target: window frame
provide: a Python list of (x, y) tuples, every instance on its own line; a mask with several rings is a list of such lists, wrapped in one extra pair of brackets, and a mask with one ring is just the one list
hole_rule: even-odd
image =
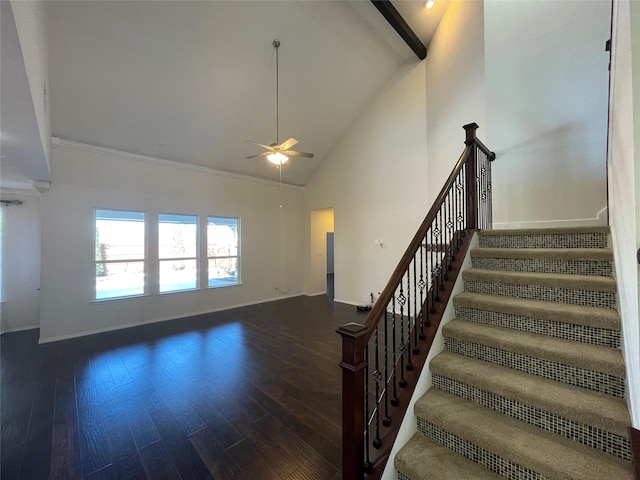
[[(232, 216), (208, 215), (206, 219), (206, 223), (207, 227), (206, 232), (206, 256), (207, 273), (206, 277), (208, 289), (222, 288), (240, 285), (242, 284), (242, 277), (241, 273), (242, 269), (242, 263), (241, 259), (242, 255), (241, 250), (241, 241), (242, 237), (241, 228), (241, 218)], [(236, 255), (210, 255), (209, 252), (210, 240), (209, 229), (209, 225), (216, 222), (211, 221), (212, 219), (231, 220), (235, 220), (236, 251)], [(220, 259), (235, 259), (236, 263), (236, 281), (232, 283), (230, 282), (221, 284), (211, 285), (209, 266), (211, 260), (217, 260)]]
[[(200, 240), (201, 235), (200, 228), (200, 214), (190, 213), (158, 212), (157, 217), (157, 239), (158, 245), (156, 262), (158, 270), (157, 283), (157, 290), (159, 295), (171, 294), (185, 292), (192, 292), (200, 289)], [(192, 217), (194, 220), (193, 224), (195, 227), (195, 241), (194, 250), (195, 256), (163, 257), (161, 253), (160, 235), (161, 225), (172, 223), (160, 220), (163, 216), (188, 217)], [(195, 265), (195, 286), (191, 287), (168, 290), (162, 290), (162, 268), (161, 266), (163, 262), (174, 262), (177, 261), (193, 261)]]
[[(93, 245), (93, 262), (94, 268), (93, 272), (94, 282), (94, 290), (93, 301), (98, 302), (110, 301), (140, 297), (148, 295), (148, 212), (141, 210), (110, 208), (105, 208), (95, 207), (93, 217), (94, 234)], [(98, 259), (99, 242), (98, 231), (99, 212), (120, 212), (123, 214), (141, 215), (143, 241), (142, 252), (142, 258), (128, 258), (112, 260)], [(143, 280), (142, 285), (142, 292), (138, 292), (126, 295), (109, 296), (98, 298), (98, 264), (121, 264), (123, 263), (141, 263)]]

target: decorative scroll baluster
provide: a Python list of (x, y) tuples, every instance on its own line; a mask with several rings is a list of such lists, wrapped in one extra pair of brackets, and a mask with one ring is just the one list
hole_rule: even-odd
[(378, 450), (382, 445), (382, 441), (380, 437), (380, 383), (382, 379), (382, 375), (380, 371), (379, 358), (379, 333), (377, 327), (374, 334), (375, 354), (375, 369), (372, 375), (372, 378), (375, 383), (375, 437), (372, 444)]
[[(413, 286), (414, 292), (414, 325), (413, 329), (414, 333), (414, 346), (413, 353), (417, 356), (420, 352), (418, 345), (419, 335), (418, 322), (422, 323), (418, 313), (418, 294), (417, 273), (417, 260), (414, 256), (413, 267), (413, 276), (414, 282)], [(422, 253), (422, 249), (418, 249), (420, 250), (420, 256)], [(421, 297), (419, 301), (422, 301)], [(422, 327), (420, 329), (422, 332)]]
[(452, 268), (452, 263), (455, 262), (457, 253), (455, 249), (455, 222), (454, 203), (455, 197), (452, 191), (447, 196), (447, 200), (449, 207), (449, 214), (447, 222), (447, 228), (449, 233), (448, 238), (447, 244), (449, 248), (449, 257), (450, 255), (449, 270), (453, 269)]
[(392, 406), (397, 406), (399, 402), (397, 394), (397, 354), (396, 331), (396, 305), (395, 296), (393, 296), (392, 301), (392, 332), (393, 354), (393, 382), (392, 380), (393, 388), (393, 396), (390, 402)]
[(412, 323), (411, 310), (411, 281), (410, 268), (408, 268), (406, 273), (407, 277), (407, 312), (406, 333), (407, 337), (406, 348), (405, 347), (407, 358), (406, 369), (409, 371), (413, 370), (413, 364), (411, 360), (411, 327)]
[(370, 459), (370, 455), (369, 424), (369, 361), (368, 363), (369, 355), (369, 348), (368, 344), (365, 344), (365, 354), (364, 352), (365, 366), (364, 374), (365, 380), (364, 398), (365, 410), (365, 428), (364, 433), (365, 444), (365, 449), (364, 456), (365, 454), (364, 465), (365, 471), (370, 472), (372, 467)]
[(455, 216), (456, 220), (456, 232), (457, 236), (456, 241), (456, 250), (459, 251), (459, 246), (462, 240), (462, 232), (464, 224), (463, 212), (462, 208), (464, 195), (463, 190), (464, 187), (462, 182), (460, 180), (460, 174), (455, 182), (455, 194), (456, 202), (455, 200), (456, 210)]
[(495, 159), (495, 153), (492, 159), (485, 154), (487, 170), (487, 186), (488, 202), (486, 206), (486, 210), (488, 213), (488, 222), (485, 228), (487, 229), (491, 229), (493, 224), (492, 207), (492, 177), (491, 170), (492, 160)]
[(406, 298), (404, 295), (403, 284), (401, 279), (400, 284), (400, 292), (398, 298), (398, 302), (400, 305), (400, 343), (399, 347), (400, 357), (400, 380), (398, 384), (400, 387), (405, 388), (407, 385), (407, 383), (404, 372), (404, 360), (405, 356), (406, 346), (404, 338), (404, 305), (406, 302)]
[[(420, 322), (420, 332), (419, 339), (424, 340), (425, 338), (424, 327), (429, 325), (428, 322), (428, 315), (426, 305), (425, 306), (426, 299), (424, 296), (424, 291), (426, 284), (424, 280), (424, 258), (423, 258), (424, 250), (426, 249), (427, 241), (425, 236), (422, 241), (425, 247), (419, 249), (420, 253), (420, 279), (418, 283), (420, 290), (420, 303), (421, 307)], [(426, 259), (426, 254), (424, 256)]]
[(435, 265), (433, 260), (434, 240), (434, 229), (433, 224), (429, 230), (430, 237), (429, 250), (428, 248), (429, 257), (429, 270), (431, 279), (431, 283), (430, 287), (431, 291), (431, 304), (430, 313), (434, 314), (436, 311), (435, 306), (437, 299), (437, 287), (435, 279), (436, 279), (436, 270)]
[(390, 380), (388, 372), (388, 313), (385, 309), (384, 316), (384, 377), (386, 384), (384, 389), (385, 409), (385, 414), (383, 420), (383, 426), (388, 427), (391, 423), (391, 419), (389, 413), (389, 389), (388, 384)]

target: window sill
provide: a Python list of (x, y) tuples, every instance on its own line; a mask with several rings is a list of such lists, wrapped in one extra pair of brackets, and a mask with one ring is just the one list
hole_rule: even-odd
[(231, 283), (221, 284), (217, 285), (207, 286), (207, 290), (213, 290), (223, 288), (227, 288), (231, 287), (242, 286), (243, 284), (242, 282), (238, 282), (236, 283)]
[(90, 302), (96, 304), (107, 303), (116, 301), (120, 301), (133, 299), (146, 298), (150, 297), (150, 295), (148, 294), (140, 294), (138, 295), (134, 295), (118, 297), (114, 297), (101, 299), (95, 299)]

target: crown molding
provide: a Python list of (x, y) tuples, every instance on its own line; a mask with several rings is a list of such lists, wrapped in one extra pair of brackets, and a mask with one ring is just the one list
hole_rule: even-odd
[[(174, 161), (136, 154), (104, 147), (68, 140), (57, 137), (52, 137), (51, 143), (53, 148), (61, 147), (93, 153), (151, 164), (212, 175), (217, 177), (235, 179), (249, 182), (280, 186), (278, 182), (254, 177), (247, 175), (237, 174), (202, 166)], [(283, 183), (281, 187), (304, 191), (306, 187)]]

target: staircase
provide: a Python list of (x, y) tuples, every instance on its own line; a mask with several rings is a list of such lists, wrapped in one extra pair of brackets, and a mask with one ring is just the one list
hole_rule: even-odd
[(472, 268), (463, 273), (465, 291), (454, 298), (456, 318), (443, 327), (445, 350), (431, 361), (432, 387), (416, 402), (417, 432), (394, 459), (400, 480), (453, 479), (618, 479), (633, 479), (627, 428), (630, 422), (625, 399), (625, 368), (620, 347), (620, 320), (616, 311), (616, 285), (612, 273), (613, 255), (607, 244), (608, 228), (572, 228), (568, 229), (488, 231), (479, 231), (480, 248), (471, 251)]

